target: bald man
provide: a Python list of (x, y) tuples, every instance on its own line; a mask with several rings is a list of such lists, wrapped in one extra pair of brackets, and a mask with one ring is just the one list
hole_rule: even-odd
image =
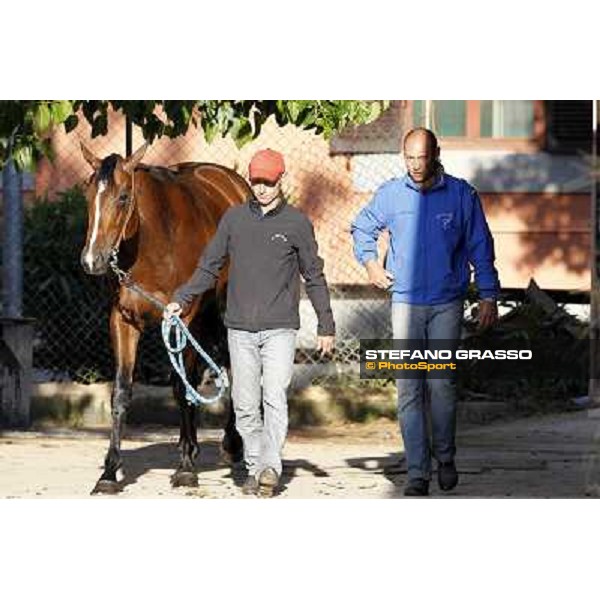
[[(460, 339), (464, 302), (470, 279), (470, 264), (474, 267), (479, 296), (479, 327), (490, 327), (497, 319), (496, 299), (500, 289), (494, 254), (493, 242), (477, 192), (465, 181), (446, 174), (442, 167), (438, 142), (433, 132), (423, 128), (412, 129), (404, 138), (403, 150), (407, 173), (404, 177), (392, 179), (379, 187), (370, 203), (358, 214), (351, 227), (356, 258), (366, 268), (370, 284), (390, 292), (392, 303), (392, 325), (394, 338), (404, 340), (425, 340), (425, 348), (434, 349), (431, 340), (446, 340), (447, 347), (455, 349)], [(438, 486), (443, 491), (449, 491), (458, 484), (458, 474), (455, 463), (456, 387), (453, 376), (438, 377), (397, 378), (398, 415), (409, 477), (404, 492), (405, 496), (428, 496), (432, 470), (432, 455), (437, 461)], [(378, 260), (377, 239), (384, 228), (389, 231), (390, 243), (384, 267)], [(428, 415), (431, 423), (431, 440), (428, 425)], [(425, 398), (429, 393), (429, 408)]]

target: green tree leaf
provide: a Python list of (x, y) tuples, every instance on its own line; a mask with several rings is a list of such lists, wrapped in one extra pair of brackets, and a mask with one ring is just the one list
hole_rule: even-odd
[(24, 145), (15, 148), (13, 152), (13, 157), (16, 164), (20, 171), (33, 170), (34, 166), (33, 153), (33, 148), (29, 145)]
[(52, 118), (49, 106), (45, 103), (40, 103), (34, 111), (33, 116), (33, 127), (35, 135), (39, 138), (45, 137), (49, 134), (52, 123)]
[(71, 101), (65, 100), (51, 102), (50, 108), (53, 124), (62, 124), (69, 118), (73, 115), (73, 105)]

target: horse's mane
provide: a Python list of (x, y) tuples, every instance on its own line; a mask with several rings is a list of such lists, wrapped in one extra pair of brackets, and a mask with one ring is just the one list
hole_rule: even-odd
[(117, 154), (113, 153), (113, 154), (106, 156), (102, 161), (98, 170), (97, 175), (97, 180), (100, 182), (105, 182), (111, 179), (117, 164), (119, 157)]

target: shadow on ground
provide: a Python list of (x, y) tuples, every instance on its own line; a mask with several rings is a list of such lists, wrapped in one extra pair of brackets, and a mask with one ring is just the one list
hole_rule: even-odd
[[(124, 475), (123, 489), (134, 484), (143, 476), (151, 470), (170, 470), (174, 472), (180, 460), (180, 454), (177, 445), (173, 443), (162, 442), (151, 444), (135, 449), (122, 450)], [(236, 487), (241, 488), (246, 478), (246, 469), (242, 462), (231, 464), (222, 457), (219, 441), (204, 441), (199, 444), (200, 450), (196, 463), (197, 472), (199, 477), (206, 473), (227, 469), (224, 478), (231, 479)], [(312, 462), (303, 459), (283, 460), (283, 470), (280, 482), (281, 492), (285, 491), (292, 480), (297, 476), (299, 471), (307, 472), (318, 478), (329, 476), (328, 472)]]
[[(544, 451), (527, 450), (523, 452), (510, 452), (505, 449), (489, 455), (481, 452), (476, 457), (469, 450), (461, 457), (457, 456), (457, 466), (459, 474), (459, 485), (453, 490), (443, 493), (438, 486), (435, 460), (430, 487), (430, 497), (443, 498), (582, 498), (587, 496), (585, 482), (586, 457), (582, 455), (576, 456), (544, 456)], [(349, 467), (370, 473), (374, 477), (384, 476), (392, 485), (382, 497), (387, 498), (403, 498), (404, 487), (407, 482), (407, 471), (404, 456), (398, 453), (391, 453), (385, 456), (351, 458), (346, 460)]]

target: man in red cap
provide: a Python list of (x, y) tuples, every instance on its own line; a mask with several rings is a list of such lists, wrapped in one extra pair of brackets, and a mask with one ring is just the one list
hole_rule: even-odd
[(244, 459), (249, 474), (243, 486), (243, 493), (271, 496), (278, 487), (282, 469), (281, 456), (288, 425), (287, 392), (293, 372), (296, 336), (299, 326), (300, 274), (304, 278), (307, 294), (317, 314), (317, 346), (323, 355), (333, 351), (335, 328), (328, 290), (312, 224), (305, 215), (285, 201), (281, 189), (285, 166), (282, 154), (267, 148), (256, 153), (249, 163), (249, 177), (253, 195), (245, 204), (232, 207), (223, 216), (213, 239), (207, 248), (190, 280), (176, 291), (172, 302), (165, 308), (165, 318), (184, 312), (192, 301), (215, 285), (221, 268), (229, 256), (228, 302), (224, 321), (227, 326), (232, 375), (232, 397), (236, 418), (236, 425), (244, 444)]

